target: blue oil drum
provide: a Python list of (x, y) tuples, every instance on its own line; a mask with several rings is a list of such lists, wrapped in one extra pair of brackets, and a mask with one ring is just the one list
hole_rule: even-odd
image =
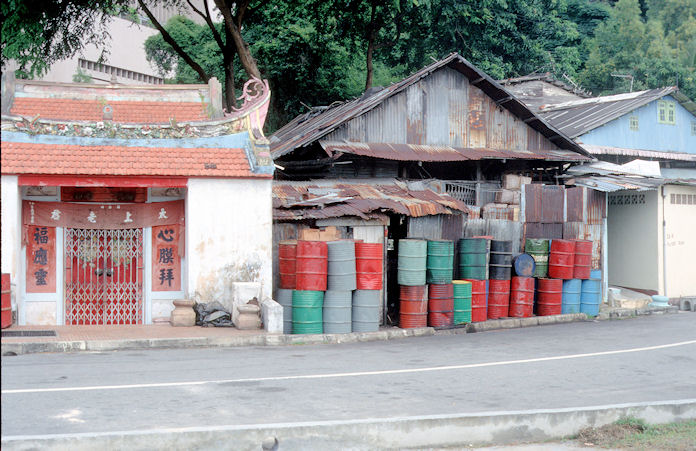
[(582, 280), (581, 291), (581, 297), (580, 312), (588, 315), (589, 316), (596, 316), (599, 312), (599, 308), (601, 301), (601, 280), (602, 274), (601, 270), (591, 270), (590, 275), (590, 279)]
[(562, 314), (571, 313), (580, 313), (581, 297), (581, 290), (582, 284), (580, 279), (563, 280), (562, 297), (562, 307), (561, 312)]

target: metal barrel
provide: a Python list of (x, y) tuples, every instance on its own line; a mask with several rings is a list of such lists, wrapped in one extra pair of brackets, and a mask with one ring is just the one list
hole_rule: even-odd
[(580, 307), (580, 312), (591, 316), (595, 316), (599, 313), (599, 309), (601, 302), (601, 279), (602, 277), (601, 270), (591, 270), (590, 279), (586, 280), (582, 280), (581, 288)]
[(580, 313), (581, 295), (581, 289), (582, 281), (579, 279), (571, 279), (569, 280), (564, 280), (562, 288), (562, 308), (561, 313), (565, 314), (568, 313)]
[(549, 240), (548, 239), (526, 239), (525, 244), (525, 253), (531, 255), (535, 262), (535, 268), (533, 276), (539, 278), (544, 278), (548, 276)]
[(511, 279), (509, 314), (510, 317), (531, 317), (533, 313), (534, 297), (535, 288), (534, 284), (535, 280), (531, 277), (524, 277), (516, 276)]
[(276, 294), (277, 302), (282, 306), (283, 310), (283, 334), (292, 334), (292, 310), (293, 304), (292, 302), (293, 290), (287, 289), (278, 289)]
[(357, 290), (381, 290), (383, 277), (383, 243), (371, 243), (355, 242), (356, 268), (356, 280)]
[(573, 278), (575, 247), (575, 242), (570, 240), (554, 239), (551, 242), (549, 258), (549, 265), (548, 274), (550, 278), (567, 280)]
[(328, 250), (327, 290), (346, 290), (351, 291), (357, 289), (356, 273), (355, 242), (351, 240), (340, 240), (327, 242)]
[(278, 246), (279, 272), (279, 288), (286, 289), (296, 289), (296, 255), (297, 241), (291, 240), (286, 241), (281, 241)]
[(513, 260), (513, 267), (516, 275), (520, 277), (533, 277), (536, 268), (536, 264), (534, 259), (531, 255), (524, 253), (516, 256)]
[(296, 290), (303, 291), (325, 291), (327, 287), (328, 253), (328, 247), (326, 242), (320, 241), (298, 241), (297, 245), (296, 262)]
[(558, 279), (538, 278), (537, 299), (537, 312), (539, 316), (544, 316), (561, 314), (562, 306), (562, 290), (563, 280)]
[(427, 290), (427, 285), (417, 286), (409, 286), (401, 285), (399, 297), (400, 303), (400, 308), (399, 327), (404, 328), (418, 328), (427, 326), (428, 301)]
[(428, 325), (435, 327), (444, 327), (453, 325), (453, 305), (454, 301), (453, 296), (453, 283), (446, 284), (430, 284), (428, 296)]
[(470, 279), (468, 280), (472, 286), (472, 322), (481, 322), (487, 320), (487, 280), (480, 280)]
[(398, 241), (398, 266), (397, 279), (399, 285), (414, 286), (421, 286), (426, 284), (427, 248), (427, 241), (414, 239), (402, 239)]
[(1, 324), (1, 328), (6, 328), (12, 325), (11, 296), (11, 273), (2, 273), (1, 278)]
[(454, 313), (453, 318), (454, 324), (470, 323), (472, 320), (472, 285), (470, 281), (460, 280), (452, 280), (453, 288), (453, 305)]
[(512, 241), (492, 240), (489, 263), (489, 279), (502, 280), (509, 280), (512, 275)]
[(426, 282), (430, 284), (444, 284), (451, 283), (453, 276), (454, 250), (454, 245), (453, 241), (447, 240), (428, 240), (427, 245), (426, 276)]
[(590, 278), (590, 274), (592, 262), (592, 248), (593, 244), (592, 241), (586, 240), (575, 240), (575, 253), (574, 260), (573, 279), (583, 279), (585, 280)]
[(352, 330), (352, 292), (349, 290), (327, 290), (324, 295), (323, 312), (323, 329), (324, 333), (336, 334), (337, 333), (350, 333)]
[(292, 299), (292, 334), (319, 334), (323, 333), (323, 305), (324, 291), (308, 290), (293, 290)]
[(354, 290), (352, 296), (352, 332), (371, 332), (378, 331), (380, 319), (379, 311), (380, 307), (380, 290)]
[(489, 282), (488, 305), (488, 319), (495, 319), (508, 316), (510, 289), (510, 279), (504, 279), (502, 280), (490, 279)]
[(461, 279), (465, 279), (484, 280), (488, 278), (489, 250), (489, 240), (482, 238), (463, 238), (458, 241), (459, 253), (459, 275)]

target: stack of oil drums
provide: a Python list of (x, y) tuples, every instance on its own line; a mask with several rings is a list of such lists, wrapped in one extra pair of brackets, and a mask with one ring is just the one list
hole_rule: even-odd
[(470, 281), (460, 280), (452, 280), (453, 288), (453, 310), (454, 308), (453, 320), (454, 324), (472, 323), (472, 284)]
[(508, 241), (492, 240), (490, 245), (489, 282), (488, 307), (488, 319), (495, 319), (508, 316), (510, 292), (510, 282), (512, 270), (512, 242)]
[(303, 334), (312, 333), (341, 333), (378, 331), (380, 321), (381, 291), (383, 287), (383, 245), (379, 243), (364, 243), (351, 240), (323, 241), (281, 241), (278, 251), (280, 277), (276, 298), (283, 307), (283, 333)]
[(580, 312), (592, 316), (596, 316), (599, 312), (599, 306), (601, 302), (601, 276), (602, 278), (601, 270), (591, 270), (589, 279), (585, 280), (582, 280), (581, 286), (580, 305)]
[(426, 327), (428, 319), (428, 288), (426, 284), (427, 262), (427, 241), (419, 239), (400, 239), (398, 243), (398, 266), (397, 279), (399, 286), (400, 313), (399, 324), (401, 328), (411, 328)]
[(468, 281), (471, 285), (472, 322), (477, 322), (486, 321), (488, 317), (488, 292), (489, 260), (490, 242), (487, 238), (479, 237), (471, 237), (458, 240), (459, 250), (459, 277), (463, 280)]
[(447, 240), (428, 240), (427, 245), (426, 268), (426, 281), (428, 284), (429, 301), (428, 302), (428, 325), (436, 327), (446, 327), (454, 324), (454, 288), (452, 283), (453, 277), (454, 249), (454, 242)]

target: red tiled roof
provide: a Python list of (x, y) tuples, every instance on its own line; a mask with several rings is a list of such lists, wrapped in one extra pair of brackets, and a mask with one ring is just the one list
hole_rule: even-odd
[(1, 162), (3, 174), (95, 175), (116, 176), (199, 176), (208, 177), (271, 178), (272, 174), (257, 174), (252, 172), (245, 152), (242, 148), (162, 148), (115, 146), (94, 146), (9, 142), (2, 142)]
[(203, 121), (209, 119), (206, 109), (206, 104), (201, 102), (168, 102), (138, 101), (121, 101), (109, 100), (105, 102), (97, 100), (19, 97), (14, 99), (10, 114), (33, 117), (38, 114), (44, 119), (84, 121), (102, 121), (104, 116), (103, 111), (105, 105), (111, 106), (113, 110), (113, 122), (139, 123), (143, 124), (166, 123), (173, 119), (178, 122), (195, 121)]

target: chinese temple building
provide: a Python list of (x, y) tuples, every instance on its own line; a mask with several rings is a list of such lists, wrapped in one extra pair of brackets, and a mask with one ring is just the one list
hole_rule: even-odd
[(20, 325), (146, 324), (168, 320), (175, 299), (193, 299), (203, 303), (230, 297), (237, 283), (256, 284), (259, 292), (270, 297), (272, 282), (272, 185), (273, 165), (262, 129), (271, 96), (266, 81), (251, 80), (244, 86), (240, 108), (229, 113), (223, 110), (220, 85), (214, 78), (206, 85), (122, 86), (38, 82), (2, 76), (2, 273), (11, 273), (13, 310)]

